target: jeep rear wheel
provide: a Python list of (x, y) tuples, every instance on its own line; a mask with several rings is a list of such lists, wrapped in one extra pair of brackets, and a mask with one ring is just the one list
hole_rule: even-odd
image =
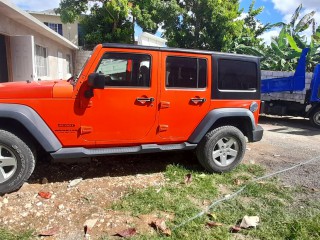
[(243, 134), (240, 130), (235, 127), (231, 126), (223, 126), (208, 132), (200, 143), (197, 148), (197, 156), (200, 163), (207, 171), (212, 172), (227, 172), (231, 170), (237, 166), (242, 160), (245, 152), (246, 147), (246, 143), (245, 138)]
[(31, 150), (21, 139), (9, 132), (4, 130), (0, 130), (0, 194), (11, 192), (17, 189), (29, 178), (33, 171), (35, 166), (35, 158), (33, 153)]

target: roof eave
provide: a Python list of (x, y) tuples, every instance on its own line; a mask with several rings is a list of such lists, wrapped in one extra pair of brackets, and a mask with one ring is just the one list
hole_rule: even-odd
[[(28, 13), (20, 9), (16, 6), (10, 1), (6, 0), (2, 0), (1, 2), (0, 0), (0, 13), (6, 16), (23, 25), (32, 29), (40, 34), (45, 36), (59, 43), (64, 46), (74, 50), (78, 50), (80, 48), (74, 44), (54, 31), (50, 28), (45, 25), (40, 21)], [(17, 15), (13, 18), (12, 19), (12, 15)]]

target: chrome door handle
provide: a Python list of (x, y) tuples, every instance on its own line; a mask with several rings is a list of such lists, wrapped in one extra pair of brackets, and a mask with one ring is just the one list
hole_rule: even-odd
[(137, 98), (136, 100), (141, 103), (151, 102), (149, 103), (151, 103), (155, 101), (156, 100), (152, 97), (148, 98)]
[(206, 102), (206, 98), (192, 98), (189, 100), (195, 104), (199, 103), (203, 103)]

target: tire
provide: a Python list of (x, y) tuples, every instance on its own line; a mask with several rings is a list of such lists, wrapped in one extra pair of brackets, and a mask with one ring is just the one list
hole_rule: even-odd
[(35, 157), (32, 151), (29, 146), (18, 137), (13, 134), (9, 132), (4, 130), (0, 130), (0, 194), (8, 193), (13, 191), (21, 187), (24, 182), (29, 178), (33, 171), (35, 166)]
[(231, 126), (222, 126), (207, 133), (201, 141), (198, 146), (196, 150), (197, 157), (201, 165), (209, 172), (214, 173), (212, 172), (221, 173), (230, 171), (233, 169), (242, 161), (245, 152), (246, 146), (246, 140), (242, 132), (238, 128)]
[(320, 128), (320, 107), (319, 107), (315, 109), (314, 109), (311, 114), (310, 113), (309, 119), (312, 125), (317, 128)]

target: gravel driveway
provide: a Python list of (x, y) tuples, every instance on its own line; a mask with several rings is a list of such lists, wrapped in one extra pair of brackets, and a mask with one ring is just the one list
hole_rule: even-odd
[[(261, 116), (260, 123), (265, 130), (263, 140), (257, 143), (251, 143), (247, 145), (252, 150), (247, 152), (245, 160), (253, 160), (257, 163), (264, 165), (267, 169), (268, 172), (274, 172), (294, 165), (295, 164), (306, 161), (313, 158), (320, 157), (320, 130), (311, 127), (309, 121), (301, 118), (262, 117)], [(286, 185), (307, 187), (306, 188), (318, 190), (320, 189), (320, 160), (308, 164), (297, 168), (288, 172), (279, 175)]]

